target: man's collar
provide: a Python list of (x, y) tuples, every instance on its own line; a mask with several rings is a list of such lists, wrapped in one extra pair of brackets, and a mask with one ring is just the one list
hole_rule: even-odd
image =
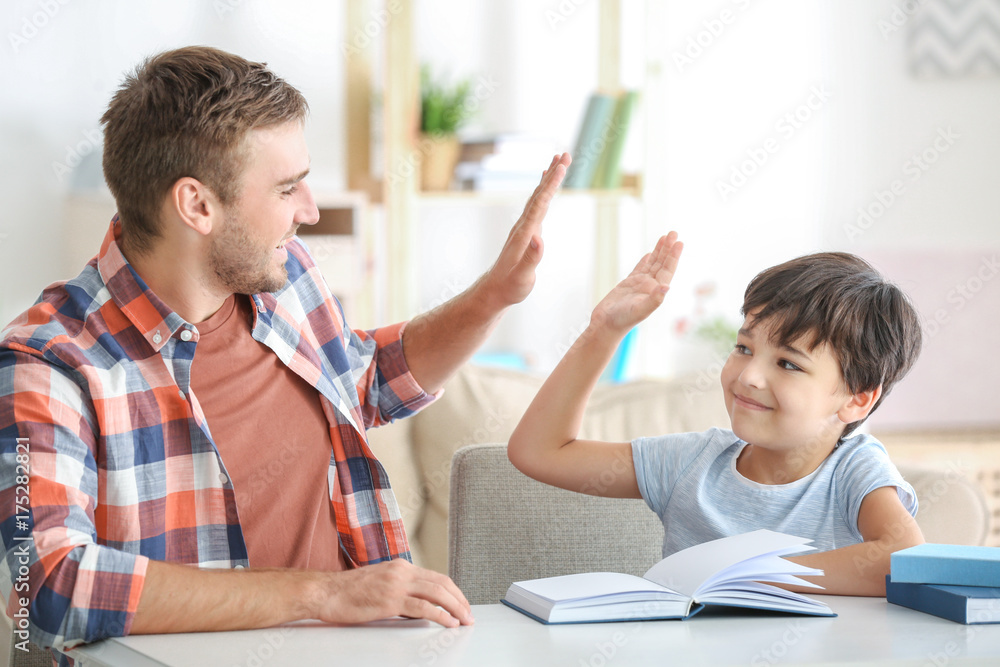
[(98, 255), (98, 269), (102, 279), (114, 301), (129, 320), (143, 336), (155, 351), (159, 351), (173, 334), (187, 323), (156, 296), (125, 258), (120, 248), (121, 222), (117, 213), (113, 218)]

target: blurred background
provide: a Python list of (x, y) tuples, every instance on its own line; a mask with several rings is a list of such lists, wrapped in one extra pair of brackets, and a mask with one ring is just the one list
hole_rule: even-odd
[[(665, 232), (676, 228), (687, 246), (667, 303), (636, 331), (610, 379), (689, 376), (695, 388), (714, 381), (737, 327), (744, 286), (760, 269), (815, 250), (847, 250), (867, 258), (910, 293), (925, 323), (926, 345), (914, 371), (872, 419), (872, 430), (996, 429), (1000, 424), (995, 387), (999, 375), (1000, 269), (1000, 0), (715, 0), (707, 2), (608, 0), (370, 0), (178, 0), (135, 3), (111, 0), (7, 0), (1, 10), (0, 196), (7, 209), (0, 222), (0, 318), (6, 324), (31, 304), (48, 283), (73, 277), (97, 251), (114, 208), (100, 176), (101, 115), (124, 73), (155, 52), (187, 44), (209, 44), (267, 64), (304, 93), (312, 108), (306, 131), (312, 158), (311, 183), (331, 224), (308, 240), (358, 328), (411, 316), (455, 295), (489, 267), (551, 153), (578, 148), (593, 97), (633, 92), (637, 106), (619, 140), (621, 180), (612, 186), (566, 189), (553, 204), (544, 229), (545, 255), (535, 290), (526, 302), (509, 313), (478, 359), (544, 374), (585, 326), (595, 301)], [(419, 67), (444, 89), (464, 88), (459, 167), (437, 191), (421, 187), (418, 171), (431, 152), (420, 133)]]

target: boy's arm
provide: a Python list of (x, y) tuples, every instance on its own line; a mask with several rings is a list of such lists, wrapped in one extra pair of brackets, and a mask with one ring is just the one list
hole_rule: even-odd
[[(917, 522), (904, 507), (894, 486), (886, 486), (874, 490), (864, 498), (859, 512), (858, 525), (865, 542), (830, 551), (789, 558), (797, 563), (825, 570), (824, 577), (805, 577), (823, 586), (828, 594), (863, 596), (885, 596), (885, 576), (889, 574), (891, 553), (904, 548), (915, 546), (925, 541)], [(815, 589), (789, 587), (804, 593), (816, 592)]]
[(577, 439), (587, 401), (603, 370), (628, 331), (651, 314), (662, 302), (671, 282), (682, 248), (674, 231), (659, 240), (654, 250), (640, 261), (632, 272), (603, 299), (594, 310), (589, 326), (573, 345), (543, 385), (510, 438), (508, 452), (511, 462), (524, 473), (540, 481), (573, 491), (611, 497), (640, 497), (633, 465), (630, 442), (610, 443)]

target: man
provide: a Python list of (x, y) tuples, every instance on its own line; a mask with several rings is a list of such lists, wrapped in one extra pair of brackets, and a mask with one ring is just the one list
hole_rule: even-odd
[[(105, 112), (104, 172), (119, 209), (99, 253), (75, 280), (47, 287), (37, 304), (6, 328), (0, 346), (0, 528), (5, 560), (0, 588), (8, 598), (8, 614), (18, 619), (28, 609), (32, 641), (59, 650), (115, 635), (256, 628), (309, 618), (352, 624), (395, 615), (425, 618), (450, 627), (473, 622), (467, 600), (448, 577), (410, 565), (407, 542), (386, 474), (367, 446), (365, 429), (411, 414), (431, 402), (449, 376), (481, 345), (506, 309), (529, 295), (542, 253), (540, 224), (570, 160), (566, 155), (554, 157), (492, 268), (463, 294), (411, 322), (366, 332), (347, 329), (342, 312), (294, 231), (319, 219), (308, 184), (309, 156), (302, 132), (307, 105), (299, 92), (261, 65), (205, 46), (160, 53), (128, 76)], [(260, 483), (259, 471), (290, 457), (283, 478)]]

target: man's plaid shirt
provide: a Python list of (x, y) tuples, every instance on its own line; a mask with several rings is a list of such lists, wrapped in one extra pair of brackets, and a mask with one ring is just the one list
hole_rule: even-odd
[[(128, 633), (142, 589), (148, 558), (214, 568), (237, 568), (249, 565), (232, 486), (190, 382), (190, 371), (199, 338), (197, 328), (172, 311), (149, 289), (123, 257), (117, 239), (121, 229), (116, 216), (99, 253), (76, 279), (48, 287), (35, 305), (4, 330), (0, 344), (0, 535), (5, 568), (0, 566), (0, 593), (7, 596), (9, 616), (17, 613), (22, 598), (30, 600), (30, 634), (33, 642), (58, 649)], [(366, 332), (347, 329), (342, 312), (303, 244), (297, 238), (288, 243), (288, 281), (279, 292), (253, 295), (253, 338), (270, 347), (283, 363), (317, 389), (330, 427), (333, 447), (328, 478), (338, 529), (350, 565), (364, 565), (410, 555), (399, 512), (384, 469), (367, 446), (365, 429), (414, 413), (432, 401), (410, 374), (402, 352), (402, 324)], [(246, 419), (271, 419), (281, 406), (249, 405)], [(18, 454), (29, 452), (30, 478), (18, 477)]]

